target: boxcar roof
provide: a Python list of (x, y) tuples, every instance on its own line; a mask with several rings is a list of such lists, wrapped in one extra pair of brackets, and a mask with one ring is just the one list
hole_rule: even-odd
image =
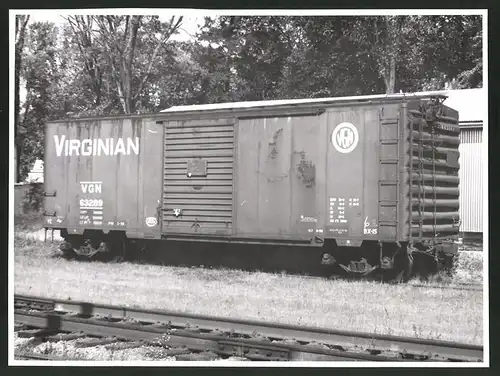
[(333, 104), (341, 102), (360, 102), (374, 100), (389, 100), (411, 98), (421, 98), (438, 97), (447, 98), (447, 92), (443, 91), (435, 91), (431, 92), (405, 93), (354, 96), (341, 97), (319, 98), (295, 99), (279, 100), (257, 101), (233, 102), (213, 104), (174, 106), (161, 111), (162, 113), (202, 111), (217, 110), (230, 110), (245, 109), (261, 107), (284, 106), (290, 106), (304, 104)]
[(254, 110), (280, 110), (284, 108), (292, 109), (296, 106), (298, 108), (310, 105), (317, 107), (323, 105), (341, 105), (360, 104), (364, 102), (377, 101), (381, 102), (388, 101), (415, 99), (428, 99), (432, 97), (448, 98), (448, 91), (430, 91), (428, 92), (404, 93), (341, 97), (295, 99), (260, 101), (232, 102), (213, 104), (174, 106), (156, 113), (140, 114), (129, 114), (87, 117), (80, 117), (76, 116), (47, 122), (47, 124), (57, 124), (71, 122), (82, 122), (94, 120), (134, 118), (155, 117), (160, 117), (163, 115), (177, 115), (181, 117), (189, 116), (190, 113), (204, 112), (211, 113), (228, 112), (235, 113), (240, 111), (245, 113)]

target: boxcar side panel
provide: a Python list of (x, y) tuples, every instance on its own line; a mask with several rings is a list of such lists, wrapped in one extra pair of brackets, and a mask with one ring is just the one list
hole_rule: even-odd
[[(143, 128), (141, 143), (144, 146), (139, 155), (139, 160), (140, 168), (138, 172), (137, 184), (139, 197), (138, 198), (138, 230), (137, 237), (156, 238), (161, 238), (161, 202), (163, 190), (163, 157), (164, 135), (164, 128), (163, 124), (157, 124), (155, 119), (145, 119), (142, 124)], [(128, 204), (133, 207), (133, 201)]]
[(378, 187), (380, 178), (379, 159), (379, 106), (357, 106), (355, 107), (345, 107), (328, 110), (328, 148), (326, 158), (328, 164), (327, 169), (327, 196), (326, 201), (328, 216), (326, 223), (326, 236), (345, 240), (360, 239), (378, 239), (379, 195)]
[(283, 117), (248, 119), (240, 119), (238, 123), (236, 194), (235, 200), (237, 236), (252, 237), (267, 237), (279, 239), (309, 239), (320, 224), (318, 220), (323, 195), (318, 195), (322, 188), (321, 181), (324, 181), (324, 168), (318, 147), (318, 140), (321, 133), (321, 116), (295, 116), (293, 117)]
[(293, 175), (290, 182), (293, 194), (291, 204), (292, 216), (294, 220), (292, 229), (303, 237), (311, 238), (314, 234), (324, 238), (325, 204), (326, 162), (324, 157), (327, 143), (325, 139), (327, 114), (320, 115), (301, 118), (293, 128), (293, 143), (292, 166)]
[[(46, 133), (45, 174), (48, 195), (55, 193), (54, 197), (48, 197), (45, 201), (47, 215), (45, 222), (48, 227), (68, 228), (69, 233), (80, 234), (86, 229), (127, 231), (128, 236), (134, 236), (144, 231), (149, 232), (144, 215), (153, 216), (157, 213), (153, 209), (160, 197), (161, 180), (151, 181), (161, 168), (161, 146), (155, 148), (154, 142), (157, 138), (144, 137), (143, 120), (117, 119), (115, 120), (77, 121), (64, 123), (48, 124)], [(152, 185), (147, 187), (146, 180)], [(160, 135), (160, 144), (164, 143)], [(155, 195), (153, 186), (157, 186)], [(142, 154), (149, 150), (148, 154)], [(138, 208), (144, 208), (144, 212)]]
[(237, 187), (237, 234), (245, 236), (254, 237), (265, 235), (291, 235), (290, 220), (291, 187), (289, 183), (290, 177), (290, 161), (292, 137), (292, 123), (286, 118), (259, 118), (257, 119), (239, 120), (238, 126)]
[(54, 140), (55, 136), (61, 137), (63, 135), (67, 138), (69, 129), (66, 124), (57, 123), (55, 124), (47, 124), (45, 131), (44, 166), (44, 189), (45, 193), (44, 208), (45, 213), (44, 224), (47, 227), (67, 227), (69, 223), (67, 216), (68, 212), (67, 197), (68, 193), (66, 183), (68, 172), (68, 166), (69, 158), (65, 158), (57, 155)]

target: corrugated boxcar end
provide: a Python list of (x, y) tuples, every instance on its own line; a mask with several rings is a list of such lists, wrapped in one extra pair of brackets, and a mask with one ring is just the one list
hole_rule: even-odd
[(408, 109), (409, 155), (407, 168), (409, 172), (410, 190), (408, 206), (410, 210), (409, 223), (410, 227), (409, 238), (412, 242), (437, 243), (455, 240), (458, 235), (460, 222), (459, 213), (459, 159), (460, 131), (457, 111), (441, 104), (437, 99), (433, 101), (409, 102)]

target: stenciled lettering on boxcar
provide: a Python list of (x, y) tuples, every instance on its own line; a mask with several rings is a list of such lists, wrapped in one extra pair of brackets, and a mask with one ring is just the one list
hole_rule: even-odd
[(101, 226), (103, 223), (103, 219), (104, 201), (101, 196), (102, 192), (102, 181), (81, 181), (80, 184), (82, 195), (79, 200), (80, 214), (80, 218), (79, 225), (92, 225)]
[[(329, 222), (336, 224), (347, 224), (346, 207), (346, 202), (345, 198), (339, 197), (329, 197)], [(351, 207), (351, 202), (350, 205)]]
[(368, 215), (367, 217), (366, 215), (364, 222), (364, 226), (363, 234), (366, 235), (378, 235), (377, 220), (376, 218), (369, 219)]
[(81, 140), (77, 139), (67, 139), (63, 134), (60, 138), (58, 135), (54, 135), (55, 147), (57, 156), (73, 156), (112, 156), (121, 154), (126, 155), (139, 154), (139, 137), (125, 139), (121, 138), (115, 139), (111, 138), (101, 139), (85, 139)]
[(100, 182), (80, 182), (81, 188), (83, 193), (85, 194), (90, 193), (90, 194), (95, 193), (102, 193), (102, 183)]
[(306, 160), (306, 154), (303, 150), (297, 154), (300, 154), (300, 161), (297, 166), (298, 175), (300, 180), (305, 184), (305, 186), (309, 188), (314, 186), (315, 182), (315, 165), (310, 161)]

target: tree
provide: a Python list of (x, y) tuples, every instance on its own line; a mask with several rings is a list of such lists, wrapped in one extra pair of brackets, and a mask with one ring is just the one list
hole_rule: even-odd
[(348, 16), (344, 17), (290, 17), (289, 22), (285, 29), (290, 36), (289, 40), (291, 52), (287, 59), (284, 67), (285, 73), (281, 91), (281, 96), (300, 97), (323, 97), (356, 95), (377, 93), (383, 90), (383, 83), (379, 78), (373, 55), (360, 48), (352, 33), (355, 28), (358, 17)]
[(403, 51), (406, 49), (409, 39), (407, 38), (413, 34), (417, 34), (419, 27), (416, 17), (412, 16), (372, 16), (368, 17), (358, 17), (352, 30), (351, 38), (360, 48), (361, 53), (357, 56), (370, 59), (375, 65), (379, 75), (383, 80), (386, 94), (390, 94), (395, 92), (398, 69), (405, 58)]
[[(482, 18), (478, 16), (433, 16), (431, 17), (421, 17), (425, 36), (425, 43), (421, 48), (421, 53), (423, 60), (420, 80), (430, 88), (444, 88), (445, 85), (452, 86), (457, 89), (482, 87)], [(435, 82), (434, 86), (428, 84), (433, 78)]]
[[(92, 16), (71, 16), (66, 19), (71, 29), (66, 34), (67, 40), (72, 42), (78, 50), (80, 56), (72, 56), (75, 58), (80, 59), (80, 63), (83, 67), (85, 73), (89, 79), (88, 86), (93, 96), (92, 107), (98, 108), (102, 105), (104, 88), (103, 86), (104, 72), (105, 68), (100, 57), (101, 51), (98, 47), (98, 43), (93, 32), (94, 24), (94, 20)], [(65, 46), (69, 47), (69, 43)], [(108, 105), (112, 103), (111, 100)]]
[[(98, 108), (101, 104), (102, 87), (104, 80), (103, 75), (105, 70), (107, 77), (107, 81), (115, 92), (115, 96), (119, 101), (122, 113), (133, 113), (137, 111), (136, 105), (146, 90), (151, 77), (154, 64), (158, 63), (158, 56), (171, 36), (177, 32), (182, 22), (182, 17), (172, 17), (168, 23), (160, 22), (157, 16), (150, 17), (138, 16), (89, 16), (85, 18), (81, 16), (73, 16), (67, 18), (74, 35), (73, 43), (75, 43), (85, 64), (86, 72), (91, 81), (91, 86), (96, 100), (94, 105)], [(114, 103), (110, 97), (108, 104)], [(103, 112), (109, 109), (106, 105)]]
[(384, 80), (386, 93), (393, 93), (397, 86), (399, 90), (412, 91), (444, 89), (446, 83), (457, 79), (462, 83), (458, 88), (475, 87), (480, 84), (482, 75), (481, 16), (475, 16), (380, 16), (378, 17), (359, 17), (352, 34), (353, 39), (358, 45), (364, 56), (373, 55), (380, 75)]
[(278, 86), (282, 78), (284, 62), (290, 52), (286, 37), (282, 29), (286, 21), (286, 17), (231, 17), (226, 16), (215, 19), (207, 19), (202, 32), (199, 37), (203, 41), (217, 45), (216, 49), (206, 49), (211, 54), (220, 56), (223, 63), (212, 65), (219, 67), (224, 64), (224, 75), (218, 78), (224, 80), (233, 100), (262, 100), (275, 98), (278, 94)]
[(20, 151), (20, 147), (18, 140), (19, 119), (20, 105), (20, 81), (22, 65), (22, 57), (25, 41), (26, 30), (29, 19), (29, 15), (17, 15), (15, 21), (15, 97), (15, 102), (14, 115), (15, 119), (14, 123), (15, 133), (15, 162), (16, 166), (15, 177), (16, 182), (18, 182), (20, 177), (19, 170), (21, 165), (20, 160), (21, 155)]
[(61, 71), (58, 59), (59, 51), (57, 44), (57, 29), (52, 23), (44, 22), (35, 22), (27, 30), (25, 51), (21, 73), (26, 83), (26, 97), (22, 111), (20, 115), (16, 142), (20, 147), (18, 153), (20, 160), (20, 177), (26, 176), (30, 165), (37, 159), (43, 159), (44, 129), (46, 122), (60, 117), (63, 113), (62, 99), (64, 95), (60, 91), (59, 84), (60, 78), (65, 73)]
[(367, 17), (353, 16), (331, 17), (231, 17), (226, 16), (207, 20), (199, 39), (217, 44), (226, 63), (216, 65), (222, 80), (236, 83), (236, 87), (231, 89), (231, 96), (238, 100), (268, 99), (368, 94), (385, 92), (426, 90), (427, 88), (444, 89), (446, 83), (455, 80), (458, 87), (475, 87), (481, 84), (481, 18), (476, 16), (385, 16)]

